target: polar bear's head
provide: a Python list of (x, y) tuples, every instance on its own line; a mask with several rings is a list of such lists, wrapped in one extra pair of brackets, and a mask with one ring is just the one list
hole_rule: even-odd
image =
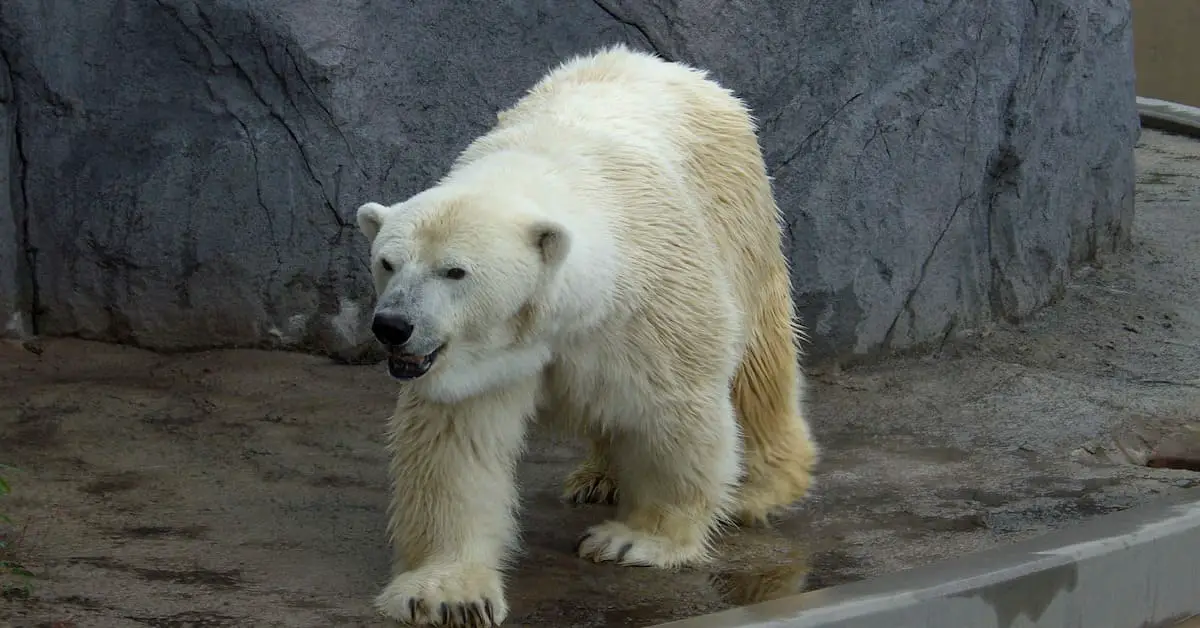
[(370, 259), (377, 299), (372, 325), (373, 335), (388, 348), (388, 370), (395, 379), (412, 380), (427, 374), (441, 357), (461, 343), (469, 355), (519, 343), (522, 324), (568, 253), (570, 239), (563, 226), (539, 217), (519, 200), (500, 194), (453, 193), (435, 188), (391, 207), (370, 201), (357, 209), (357, 224), (371, 244)]

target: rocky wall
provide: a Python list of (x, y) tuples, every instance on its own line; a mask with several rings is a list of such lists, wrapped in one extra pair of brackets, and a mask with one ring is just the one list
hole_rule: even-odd
[(372, 299), (363, 240), (353, 225), (353, 211), (363, 200), (398, 200), (433, 182), (462, 148), (551, 66), (569, 55), (619, 41), (708, 68), (754, 107), (779, 202), (787, 216), (785, 247), (794, 267), (796, 299), (813, 336), (812, 358), (853, 357), (934, 343), (987, 320), (1025, 316), (1059, 295), (1073, 265), (1128, 242), (1133, 209), (1132, 147), (1137, 135), (1128, 1), (1094, 0), (872, 2), (865, 0), (698, 2), (543, 0), (477, 3), (290, 0), (3, 0), (0, 4), (0, 105), (7, 121), (0, 134), (0, 316), (18, 312), (44, 335), (78, 335), (171, 351), (232, 345), (289, 347), (355, 358), (374, 345), (365, 330)]

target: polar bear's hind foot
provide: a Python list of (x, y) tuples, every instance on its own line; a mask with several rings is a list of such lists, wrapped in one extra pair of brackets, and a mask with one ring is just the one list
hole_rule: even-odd
[(613, 562), (618, 565), (652, 567), (668, 569), (705, 562), (711, 558), (711, 552), (702, 532), (698, 535), (691, 521), (681, 521), (675, 526), (668, 526), (656, 534), (637, 529), (623, 522), (612, 520), (590, 527), (576, 544), (576, 552), (578, 556), (598, 563)]
[(763, 452), (752, 445), (747, 449), (746, 476), (737, 493), (736, 519), (739, 524), (746, 526), (767, 524), (771, 518), (785, 513), (799, 503), (810, 491), (813, 481), (812, 476), (817, 460), (815, 445), (806, 437), (795, 437), (786, 447), (777, 447), (770, 451)]
[[(815, 452), (808, 441), (800, 439), (792, 456), (773, 459), (752, 455), (747, 462), (747, 474), (738, 491), (737, 502), (731, 522), (742, 526), (765, 525), (773, 518), (784, 514), (799, 504), (810, 491), (813, 481), (812, 476), (816, 462)], [(563, 499), (572, 504), (581, 504), (616, 505), (619, 499), (617, 479), (607, 472), (597, 469), (592, 460), (583, 463), (570, 474), (564, 483)]]
[(596, 469), (586, 461), (572, 472), (564, 483), (563, 499), (573, 504), (601, 504), (612, 505), (617, 503), (618, 492), (616, 479), (605, 471)]
[(607, 440), (602, 437), (593, 436), (591, 440), (591, 452), (565, 480), (562, 498), (571, 504), (617, 504), (617, 482), (610, 465)]

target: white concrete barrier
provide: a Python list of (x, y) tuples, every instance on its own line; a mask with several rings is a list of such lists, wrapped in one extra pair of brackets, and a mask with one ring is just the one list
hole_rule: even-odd
[(665, 624), (655, 628), (1170, 628), (1200, 614), (1200, 489), (1194, 489), (1154, 504), (1100, 517), (1037, 538), (935, 564), (848, 584)]

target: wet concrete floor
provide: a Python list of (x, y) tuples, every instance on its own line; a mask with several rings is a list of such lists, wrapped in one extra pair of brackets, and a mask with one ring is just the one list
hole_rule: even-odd
[[(707, 567), (671, 572), (590, 564), (571, 555), (579, 531), (607, 516), (606, 506), (572, 507), (557, 501), (559, 485), (582, 449), (541, 436), (522, 466), (524, 551), (509, 585), (512, 613), (506, 625), (563, 628), (646, 626), (797, 591), (830, 586), (1018, 540), (1200, 484), (1197, 472), (1142, 467), (1150, 447), (1200, 421), (1200, 151), (1200, 142), (1146, 131), (1139, 149), (1138, 215), (1134, 249), (1078, 274), (1061, 302), (1019, 326), (996, 325), (974, 331), (932, 353), (850, 370), (817, 369), (812, 373), (811, 418), (826, 453), (817, 489), (802, 510), (772, 528), (737, 530), (722, 542), (720, 560)], [(253, 351), (225, 351), (173, 356), (74, 340), (0, 343), (0, 461), (21, 468), (8, 474), (14, 494), (0, 499), (0, 509), (16, 522), (2, 533), (13, 545), (0, 559), (18, 559), (37, 574), (28, 597), (15, 592), (0, 597), (0, 627), (374, 626), (369, 600), (386, 580), (384, 418), (390, 411), (392, 388), (382, 366), (344, 366), (311, 356)]]

